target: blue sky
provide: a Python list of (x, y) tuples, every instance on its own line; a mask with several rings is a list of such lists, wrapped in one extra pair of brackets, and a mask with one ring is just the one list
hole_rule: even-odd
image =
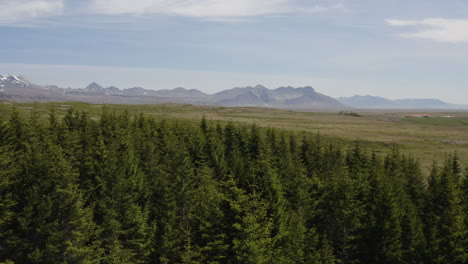
[(194, 88), (210, 93), (233, 87), (261, 84), (271, 88), (288, 85), (297, 86), (311, 85), (319, 92), (332, 96), (375, 95), (390, 98), (439, 98), (449, 102), (468, 104), (468, 0), (421, 0), (405, 1), (373, 0), (148, 0), (0, 0), (0, 73), (23, 75), (40, 84), (54, 84), (66, 87), (83, 87), (94, 80), (104, 86), (114, 85), (121, 88), (140, 86), (150, 89), (162, 89), (179, 87)]

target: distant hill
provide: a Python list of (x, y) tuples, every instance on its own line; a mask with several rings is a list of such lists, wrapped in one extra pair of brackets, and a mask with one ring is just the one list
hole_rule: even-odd
[(186, 89), (182, 87), (181, 87), (176, 88), (171, 90), (167, 89), (159, 90), (155, 91), (156, 96), (165, 97), (184, 98), (184, 97), (199, 98), (206, 98), (208, 95), (196, 89)]
[(328, 96), (318, 93), (310, 86), (296, 88), (292, 87), (282, 87), (272, 90), (268, 89), (260, 84), (254, 87), (239, 87), (227, 90), (214, 94), (213, 96), (217, 105), (232, 106), (260, 106), (276, 108), (291, 109), (345, 109), (349, 107)]
[(414, 99), (390, 100), (380, 97), (367, 95), (363, 96), (341, 97), (336, 99), (318, 92), (310, 86), (300, 87), (293, 87), (289, 86), (270, 89), (261, 85), (231, 88), (211, 95), (195, 89), (188, 89), (181, 87), (173, 89), (152, 90), (139, 87), (123, 89), (112, 86), (105, 88), (94, 81), (84, 88), (63, 88), (53, 85), (43, 86), (35, 84), (20, 76), (8, 75), (0, 75), (0, 100), (7, 100), (21, 102), (46, 101), (79, 101), (93, 103), (134, 104), (167, 103), (185, 103), (199, 105), (210, 105), (248, 107), (265, 107), (298, 110), (347, 110), (352, 108), (371, 109), (468, 109), (468, 106), (449, 104), (437, 99)]
[(338, 101), (344, 104), (357, 108), (390, 108), (394, 106), (394, 103), (390, 100), (381, 97), (366, 95), (367, 96), (354, 95), (356, 96), (348, 97), (344, 97), (336, 98)]
[(339, 102), (355, 108), (368, 109), (468, 109), (467, 106), (452, 104), (444, 102), (438, 99), (410, 99), (390, 100), (385, 98), (374, 96), (367, 95), (365, 96), (356, 95), (351, 97), (344, 97), (336, 98)]
[(406, 107), (409, 108), (435, 108), (440, 109), (456, 107), (455, 105), (444, 102), (438, 99), (402, 99), (400, 100), (393, 100), (394, 103), (398, 106), (402, 108)]
[(134, 104), (159, 103), (169, 102), (178, 103), (186, 103), (202, 105), (241, 106), (267, 107), (289, 109), (347, 109), (349, 107), (328, 96), (317, 92), (310, 86), (296, 88), (292, 87), (282, 87), (272, 90), (261, 85), (244, 87), (239, 87), (226, 90), (212, 95), (204, 93), (195, 89), (187, 89), (180, 87), (173, 89), (153, 90), (137, 87), (122, 89), (112, 86), (105, 88), (97, 83), (93, 82), (84, 88), (61, 88), (53, 85), (47, 86), (34, 85), (28, 81), (12, 75), (1, 76), (0, 99), (23, 102), (34, 101), (80, 101), (92, 103), (111, 103)]
[(84, 89), (91, 91), (104, 91), (105, 89), (101, 86), (95, 82), (94, 82), (90, 84)]

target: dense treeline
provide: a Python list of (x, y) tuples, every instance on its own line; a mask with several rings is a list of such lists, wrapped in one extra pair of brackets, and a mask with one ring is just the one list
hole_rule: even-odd
[(99, 119), (90, 118), (87, 113), (69, 110), (63, 118), (58, 118), (52, 110), (47, 122), (43, 122), (35, 112), (29, 119), (21, 119), (17, 111), (0, 121), (0, 262), (17, 263), (468, 263), (468, 181), (455, 153), (434, 166), (429, 176), (424, 176), (417, 161), (400, 154), (396, 148), (383, 157), (363, 150), (358, 144), (348, 149), (322, 142), (318, 136), (298, 140), (287, 132), (235, 124), (220, 125), (202, 120), (199, 126), (182, 123), (158, 121), (143, 115), (132, 117), (125, 113), (116, 115), (104, 109)]

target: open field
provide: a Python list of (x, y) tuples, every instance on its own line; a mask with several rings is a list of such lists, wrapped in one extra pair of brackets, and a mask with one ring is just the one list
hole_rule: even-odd
[[(402, 152), (407, 153), (419, 159), (424, 167), (430, 166), (434, 159), (441, 160), (449, 153), (457, 152), (463, 165), (468, 167), (468, 112), (433, 113), (431, 118), (408, 118), (415, 112), (359, 112), (360, 117), (341, 115), (336, 112), (300, 112), (284, 110), (260, 108), (245, 108), (181, 105), (174, 104), (164, 104), (160, 105), (106, 105), (107, 109), (118, 112), (126, 110), (133, 115), (141, 113), (160, 119), (183, 120), (198, 123), (204, 114), (207, 120), (224, 122), (253, 123), (263, 127), (273, 127), (290, 131), (300, 136), (304, 134), (319, 134), (326, 139), (332, 139), (345, 145), (354, 141), (358, 140), (370, 150), (385, 152), (389, 150), (394, 143), (398, 145)], [(34, 107), (41, 116), (47, 116), (52, 107), (62, 116), (69, 107), (79, 110), (84, 110), (95, 116), (102, 112), (102, 105), (71, 102), (58, 103), (15, 104), (25, 117)], [(13, 108), (11, 103), (3, 101), (0, 105), (0, 114), (7, 117)], [(442, 118), (449, 115), (455, 118)]]
[(441, 117), (435, 116), (436, 117), (426, 118), (405, 118), (406, 121), (422, 124), (431, 125), (452, 126), (468, 126), (468, 117), (448, 117), (450, 118), (445, 117)]

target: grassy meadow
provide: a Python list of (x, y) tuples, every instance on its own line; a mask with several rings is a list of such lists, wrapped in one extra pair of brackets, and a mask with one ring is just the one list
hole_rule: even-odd
[[(157, 104), (153, 105), (106, 105), (107, 110), (119, 112), (127, 111), (132, 115), (144, 114), (158, 119), (181, 120), (198, 123), (204, 115), (207, 120), (215, 122), (232, 122), (246, 124), (255, 124), (262, 127), (272, 127), (282, 130), (290, 131), (300, 137), (305, 134), (319, 134), (325, 140), (329, 139), (344, 145), (350, 144), (357, 140), (369, 150), (373, 150), (377, 152), (385, 152), (392, 148), (393, 144), (397, 144), (401, 152), (409, 154), (419, 159), (424, 168), (428, 168), (434, 160), (442, 161), (447, 154), (457, 152), (464, 167), (468, 166), (468, 112), (432, 113), (424, 112), (424, 114), (430, 114), (432, 118), (423, 118), (407, 117), (418, 112), (357, 112), (361, 116), (342, 115), (337, 112), (304, 112), (263, 108), (245, 107), (241, 108), (233, 107), (199, 106), (174, 104)], [(37, 103), (24, 103), (18, 104), (3, 101), (0, 105), (0, 114), (7, 117), (11, 113), (14, 104), (23, 116), (27, 117), (34, 108), (45, 119), (53, 107), (60, 117), (71, 107), (77, 110), (87, 111), (94, 118), (102, 112), (103, 105), (71, 102)], [(451, 119), (442, 116), (453, 116)]]

